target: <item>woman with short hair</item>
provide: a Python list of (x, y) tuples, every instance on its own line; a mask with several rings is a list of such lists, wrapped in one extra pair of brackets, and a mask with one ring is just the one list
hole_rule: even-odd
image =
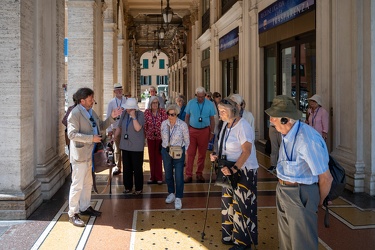
[[(180, 112), (180, 108), (176, 104), (172, 104), (167, 107), (166, 111), (168, 116), (168, 119), (162, 122), (161, 128), (162, 148), (162, 152), (161, 150), (164, 165), (165, 177), (168, 189), (168, 195), (165, 202), (169, 204), (170, 203), (175, 202), (175, 209), (180, 210), (182, 207), (182, 202), (184, 187), (184, 171), (185, 153), (188, 148), (190, 143), (189, 132), (188, 128), (186, 123), (177, 117)], [(174, 159), (169, 155), (170, 146), (178, 146), (182, 147), (182, 157), (178, 159)]]
[(221, 118), (224, 122), (222, 129), (219, 134), (219, 142), (218, 140), (219, 150), (218, 155), (210, 154), (211, 161), (218, 160), (222, 173), (230, 180), (231, 188), (223, 188), (222, 193), (222, 243), (236, 245), (229, 249), (250, 249), (252, 244), (258, 245), (257, 208), (257, 175), (258, 163), (256, 157), (256, 151), (254, 143), (255, 135), (248, 122), (239, 116), (239, 110), (236, 103), (229, 98), (223, 100), (218, 104), (218, 108)]

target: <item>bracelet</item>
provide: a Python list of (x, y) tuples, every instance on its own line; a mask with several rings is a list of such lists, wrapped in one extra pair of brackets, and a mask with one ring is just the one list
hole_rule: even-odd
[(136, 120), (138, 118), (135, 117), (133, 118), (132, 119), (132, 120)]
[(214, 135), (216, 133), (212, 132), (210, 133)]

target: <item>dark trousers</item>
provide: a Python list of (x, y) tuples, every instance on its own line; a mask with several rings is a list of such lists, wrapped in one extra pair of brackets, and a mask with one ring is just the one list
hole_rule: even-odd
[(125, 188), (125, 190), (132, 190), (133, 186), (133, 176), (134, 178), (135, 190), (140, 192), (143, 188), (143, 169), (144, 153), (143, 151), (137, 152), (132, 151), (122, 150), (123, 172), (123, 181)]

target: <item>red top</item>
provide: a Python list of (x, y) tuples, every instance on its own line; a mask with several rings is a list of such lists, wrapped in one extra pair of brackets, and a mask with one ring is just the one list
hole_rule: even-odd
[(144, 127), (146, 135), (146, 138), (150, 140), (154, 140), (158, 139), (161, 140), (161, 123), (168, 118), (167, 114), (165, 110), (166, 109), (159, 108), (156, 115), (157, 116), (153, 115), (151, 109), (146, 109), (144, 113), (145, 123)]

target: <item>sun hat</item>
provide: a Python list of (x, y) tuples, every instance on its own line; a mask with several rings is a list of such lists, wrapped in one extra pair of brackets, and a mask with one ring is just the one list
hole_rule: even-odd
[(301, 111), (297, 109), (297, 104), (295, 99), (291, 97), (283, 95), (279, 95), (274, 98), (271, 106), (269, 109), (265, 110), (265, 113), (272, 117), (281, 117), (279, 118), (285, 117), (290, 118), (295, 120), (299, 120), (302, 116), (302, 112)]
[(122, 84), (120, 83), (115, 83), (114, 86), (114, 90), (121, 89), (122, 89)]
[(320, 95), (316, 94), (311, 97), (307, 99), (310, 100), (317, 102), (318, 105), (322, 106), (322, 99)]
[(137, 100), (134, 98), (128, 98), (124, 104), (122, 106), (125, 110), (128, 109), (132, 109), (139, 110), (138, 103), (137, 105)]

